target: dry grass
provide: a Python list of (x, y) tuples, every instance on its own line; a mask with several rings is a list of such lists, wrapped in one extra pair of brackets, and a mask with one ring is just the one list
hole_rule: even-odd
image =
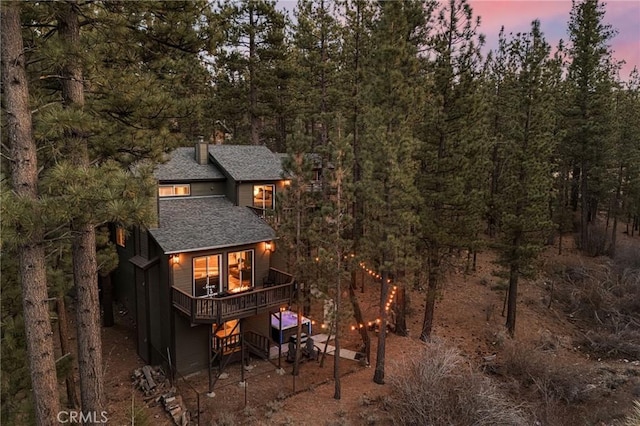
[(588, 400), (587, 383), (584, 373), (572, 365), (562, 364), (557, 358), (550, 362), (550, 355), (536, 346), (509, 339), (503, 343), (503, 349), (500, 353), (500, 363), (501, 371), (504, 376), (513, 378), (524, 388), (533, 388), (546, 404), (558, 401), (563, 401), (567, 403), (580, 403)]
[(584, 322), (591, 330), (576, 340), (576, 344), (599, 358), (627, 358), (640, 359), (640, 249), (622, 245), (617, 252), (616, 258), (598, 265), (587, 267), (583, 265), (566, 268), (556, 273), (557, 281), (555, 299), (560, 302), (569, 315)]
[(510, 401), (489, 379), (471, 368), (467, 361), (454, 349), (448, 348), (439, 342), (425, 346), (422, 352), (400, 362), (403, 374), (393, 377), (390, 381), (392, 388), (390, 405), (395, 423), (401, 425), (444, 425), (448, 424), (499, 425), (524, 425), (532, 423), (523, 409)]
[(634, 400), (634, 406), (632, 411), (625, 419), (625, 421), (624, 426), (636, 426), (640, 425), (640, 400), (636, 400), (635, 402)]

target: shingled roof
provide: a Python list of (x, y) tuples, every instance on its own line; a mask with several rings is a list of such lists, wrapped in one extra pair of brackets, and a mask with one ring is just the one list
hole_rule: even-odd
[(217, 164), (229, 174), (231, 178), (237, 181), (279, 180), (283, 178), (282, 159), (264, 146), (242, 145), (210, 145), (208, 149), (210, 155)]
[(275, 232), (270, 226), (246, 207), (235, 206), (223, 197), (208, 196), (202, 197), (168, 198), (159, 200), (159, 218), (160, 228), (150, 229), (150, 233), (166, 254), (227, 247), (272, 240), (276, 237)]
[(210, 163), (202, 165), (196, 162), (195, 157), (194, 147), (182, 147), (176, 149), (170, 153), (170, 157), (168, 161), (157, 166), (154, 172), (154, 176), (160, 181), (184, 181), (211, 180), (224, 179), (225, 177), (219, 169), (215, 165)]

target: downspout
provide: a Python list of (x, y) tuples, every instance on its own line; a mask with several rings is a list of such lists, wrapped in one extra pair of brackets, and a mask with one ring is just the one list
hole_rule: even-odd
[(212, 331), (212, 327), (213, 326), (209, 325), (208, 330), (208, 384), (209, 395), (213, 393), (212, 364)]

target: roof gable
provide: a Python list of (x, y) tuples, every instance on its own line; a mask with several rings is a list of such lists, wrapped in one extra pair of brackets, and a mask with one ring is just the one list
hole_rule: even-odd
[(283, 179), (282, 159), (264, 146), (246, 145), (209, 145), (209, 154), (217, 165), (222, 169), (228, 173), (230, 177), (236, 181), (244, 181), (279, 180)]
[(181, 147), (172, 151), (169, 155), (170, 156), (167, 162), (157, 165), (154, 171), (154, 177), (160, 181), (186, 181), (209, 180), (220, 180), (225, 178), (222, 172), (213, 164), (199, 164), (195, 159), (194, 147)]

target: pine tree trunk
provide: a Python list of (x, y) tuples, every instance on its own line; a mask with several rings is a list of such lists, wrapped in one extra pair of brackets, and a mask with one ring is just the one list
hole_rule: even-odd
[(72, 248), (74, 279), (77, 296), (76, 318), (78, 341), (78, 356), (82, 409), (83, 413), (89, 413), (99, 419), (104, 407), (103, 373), (100, 316), (98, 294), (95, 229), (90, 223), (71, 228), (75, 236), (72, 243)]
[(587, 167), (585, 161), (582, 168), (582, 179), (580, 183), (581, 195), (581, 204), (580, 237), (580, 248), (585, 251), (589, 246), (589, 197), (587, 179)]
[[(387, 314), (385, 308), (386, 301), (388, 294), (388, 272), (385, 270), (382, 271), (382, 278), (380, 294), (380, 307), (379, 311), (380, 317), (380, 325), (379, 330), (376, 363), (373, 381), (378, 384), (384, 384), (385, 368), (386, 335), (387, 323)], [(386, 262), (386, 257), (383, 256), (382, 264)]]
[[(340, 363), (340, 328), (338, 324), (335, 329), (334, 346), (335, 344), (334, 363), (334, 369), (333, 373), (334, 381), (334, 399), (338, 400), (341, 399)], [(335, 306), (335, 311), (336, 321), (340, 318), (341, 310), (341, 277), (342, 271), (340, 258), (340, 250), (338, 250), (338, 257), (337, 267), (338, 271), (337, 276)]]
[(249, 103), (250, 125), (250, 130), (251, 144), (255, 145), (259, 145), (260, 141), (259, 128), (260, 123), (257, 111), (257, 93), (255, 64), (257, 60), (256, 45), (256, 35), (253, 6), (250, 5), (249, 14), (249, 61), (248, 65), (249, 75)]
[(431, 340), (431, 336), (433, 324), (435, 305), (438, 281), (439, 267), (439, 262), (437, 250), (431, 250), (429, 257), (429, 264), (430, 262), (428, 277), (428, 285), (426, 297), (425, 315), (424, 316), (423, 325), (420, 337), (421, 341), (428, 342)]
[(508, 332), (511, 337), (513, 337), (515, 333), (516, 321), (517, 289), (518, 285), (519, 273), (518, 268), (515, 264), (511, 264), (510, 269), (509, 285), (507, 305), (507, 314), (506, 327)]
[(405, 337), (408, 336), (408, 331), (406, 325), (406, 301), (404, 285), (400, 285), (402, 286), (397, 286), (395, 306), (394, 306), (396, 322), (395, 325), (395, 332), (397, 335)]
[[(358, 324), (364, 324), (364, 318), (355, 292), (356, 286), (356, 271), (354, 270), (351, 274), (351, 279), (352, 281), (349, 287), (349, 294), (350, 300), (354, 313), (354, 318)], [(359, 331), (363, 342), (363, 351), (365, 354), (366, 360), (366, 364), (369, 365), (371, 352), (371, 340), (368, 332), (366, 327), (359, 327)]]
[[(34, 221), (29, 230), (16, 229), (17, 234), (23, 238), (17, 248), (20, 279), (22, 290), (24, 324), (30, 376), (34, 402), (35, 420), (37, 425), (57, 425), (56, 417), (60, 408), (57, 386), (53, 335), (49, 312), (46, 275), (45, 252), (42, 244), (43, 230)], [(16, 195), (32, 202), (30, 214), (37, 215), (38, 183), (37, 148), (32, 135), (32, 122), (29, 104), (29, 90), (25, 67), (25, 60), (21, 33), (19, 3), (15, 2), (3, 2), (1, 17), (2, 81), (6, 120), (7, 143), (11, 148), (11, 175), (13, 190)]]
[[(70, 352), (69, 343), (69, 335), (67, 318), (66, 313), (66, 306), (64, 300), (64, 295), (60, 295), (57, 300), (56, 308), (58, 317), (58, 328), (60, 340), (60, 347), (62, 356), (64, 356)], [(76, 389), (75, 374), (72, 368), (65, 380), (67, 395), (67, 408), (79, 408), (79, 403)]]
[[(76, 315), (81, 401), (83, 414), (99, 420), (104, 409), (103, 371), (101, 336), (95, 228), (94, 224), (74, 221), (71, 225), (72, 236), (72, 250), (74, 281), (77, 295)], [(65, 107), (82, 109), (84, 105), (83, 73), (79, 62), (71, 56), (63, 70), (62, 94)], [(60, 34), (70, 54), (80, 47), (80, 28), (78, 14), (78, 5), (74, 3), (64, 3), (59, 6), (58, 13)], [(67, 151), (72, 161), (77, 167), (89, 171), (89, 156), (86, 136), (81, 130), (71, 129), (67, 133)]]
[(609, 250), (609, 254), (613, 259), (616, 253), (617, 237), (618, 215), (618, 210), (621, 202), (621, 198), (623, 175), (623, 165), (621, 164), (619, 168), (619, 172), (618, 181), (616, 188), (616, 193), (612, 210), (613, 216), (613, 221), (611, 237), (611, 245)]

